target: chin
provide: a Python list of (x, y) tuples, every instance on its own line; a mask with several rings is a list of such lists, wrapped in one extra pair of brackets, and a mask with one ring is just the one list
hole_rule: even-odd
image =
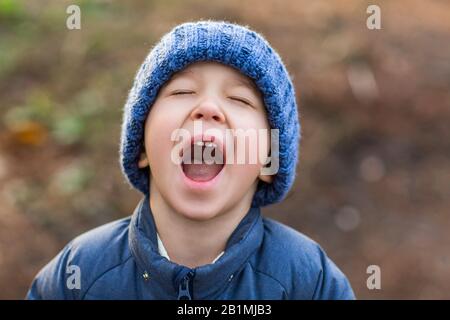
[[(222, 207), (219, 203), (215, 202), (212, 200), (207, 201), (203, 200), (204, 201), (185, 201), (181, 204), (175, 204), (174, 207), (179, 214), (188, 219), (198, 221), (205, 221), (210, 220), (218, 216), (223, 212)], [(212, 202), (214, 203), (207, 203)]]

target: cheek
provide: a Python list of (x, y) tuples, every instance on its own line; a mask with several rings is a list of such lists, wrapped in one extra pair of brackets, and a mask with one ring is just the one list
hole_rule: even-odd
[(174, 144), (171, 140), (171, 134), (180, 126), (176, 116), (173, 113), (161, 111), (162, 108), (154, 108), (147, 118), (145, 126), (145, 144), (150, 165), (151, 168), (161, 168), (170, 164), (170, 154)]
[(233, 167), (234, 177), (237, 177), (236, 181), (238, 182), (238, 187), (247, 187), (250, 185), (258, 178), (260, 171), (261, 166), (257, 164), (234, 164)]
[[(249, 136), (254, 134), (253, 138), (248, 137), (244, 138), (238, 134), (234, 141), (235, 145), (235, 164), (239, 163), (244, 167), (252, 172), (257, 171), (266, 163), (271, 147), (271, 131), (265, 115), (257, 115), (251, 115), (247, 117), (243, 116), (235, 119), (237, 120), (234, 122), (235, 128), (240, 129), (244, 132), (248, 132)], [(245, 164), (240, 163), (237, 156), (241, 153), (241, 159), (245, 159)]]
[[(263, 166), (261, 162), (265, 162), (270, 148), (270, 130), (265, 115), (250, 115), (246, 116), (241, 113), (240, 117), (235, 117), (233, 123), (233, 127), (237, 129), (241, 129), (246, 132), (254, 132), (256, 137), (251, 146), (250, 139), (247, 139), (245, 143), (242, 144), (243, 138), (239, 144), (236, 136), (235, 140), (235, 146), (234, 163), (230, 165), (231, 173), (232, 171), (233, 182), (236, 191), (247, 189), (257, 180)], [(242, 160), (238, 160), (238, 152), (243, 152)], [(260, 152), (262, 152), (262, 155), (260, 159)], [(241, 162), (244, 158), (244, 163)]]

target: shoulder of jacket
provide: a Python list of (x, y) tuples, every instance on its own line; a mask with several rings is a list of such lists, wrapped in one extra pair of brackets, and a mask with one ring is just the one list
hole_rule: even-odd
[(98, 254), (106, 254), (105, 250), (107, 250), (112, 247), (122, 244), (123, 241), (128, 241), (128, 229), (130, 222), (130, 217), (110, 222), (90, 230), (74, 238), (70, 243), (71, 249), (73, 253), (78, 253), (90, 256), (92, 253), (98, 257)]
[(289, 261), (293, 263), (299, 264), (319, 262), (321, 257), (324, 252), (319, 244), (304, 234), (288, 226), (269, 218), (263, 218), (264, 230), (264, 237), (263, 244), (266, 250), (270, 255), (274, 255), (286, 262)]
[(307, 295), (313, 295), (317, 284), (320, 278), (328, 258), (319, 244), (307, 236), (296, 230), (279, 222), (268, 218), (263, 218), (264, 232), (263, 242), (260, 251), (253, 261), (253, 267), (256, 271), (267, 275), (278, 281), (288, 293), (295, 290), (300, 282), (302, 287)]
[(44, 299), (83, 299), (93, 284), (101, 277), (117, 267), (129, 261), (131, 254), (128, 245), (128, 227), (130, 222), (130, 218), (125, 218), (104, 225), (87, 232), (77, 237), (66, 245), (48, 264), (41, 269), (35, 278), (27, 294), (27, 299), (35, 299), (39, 300)]
[(79, 298), (83, 298), (91, 286), (101, 277), (115, 268), (127, 262), (132, 257), (128, 244), (128, 230), (130, 222), (130, 217), (117, 220), (98, 227), (78, 236), (67, 245), (67, 250), (69, 255), (66, 268), (76, 266), (81, 274), (81, 288)]

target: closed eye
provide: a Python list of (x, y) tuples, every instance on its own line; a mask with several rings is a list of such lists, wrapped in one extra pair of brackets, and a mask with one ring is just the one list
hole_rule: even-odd
[(173, 92), (172, 91), (171, 95), (183, 95), (194, 94), (195, 92), (196, 91), (186, 90), (177, 90)]
[(254, 106), (247, 100), (243, 98), (239, 97), (231, 96), (233, 97), (228, 97), (232, 100), (240, 102), (252, 107)]

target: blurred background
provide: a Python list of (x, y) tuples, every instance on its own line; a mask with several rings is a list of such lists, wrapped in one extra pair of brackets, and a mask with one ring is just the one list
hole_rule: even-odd
[[(0, 0), (0, 298), (23, 298), (35, 274), (70, 240), (86, 230), (131, 214), (142, 195), (128, 187), (120, 171), (118, 153), (122, 109), (137, 69), (154, 43), (175, 25), (189, 20), (223, 19), (248, 25), (264, 35), (279, 52), (293, 77), (297, 89), (303, 135), (297, 179), (293, 190), (285, 202), (262, 209), (265, 214), (293, 227), (317, 241), (349, 278), (359, 299), (450, 299), (450, 0), (371, 1), (231, 0), (219, 1), (74, 1), (28, 1)], [(368, 4), (377, 4), (381, 9), (381, 30), (369, 30), (366, 26)], [(66, 8), (75, 3), (81, 8), (81, 30), (68, 30)], [(378, 265), (381, 269), (381, 290), (369, 290), (366, 285), (368, 265)]]

